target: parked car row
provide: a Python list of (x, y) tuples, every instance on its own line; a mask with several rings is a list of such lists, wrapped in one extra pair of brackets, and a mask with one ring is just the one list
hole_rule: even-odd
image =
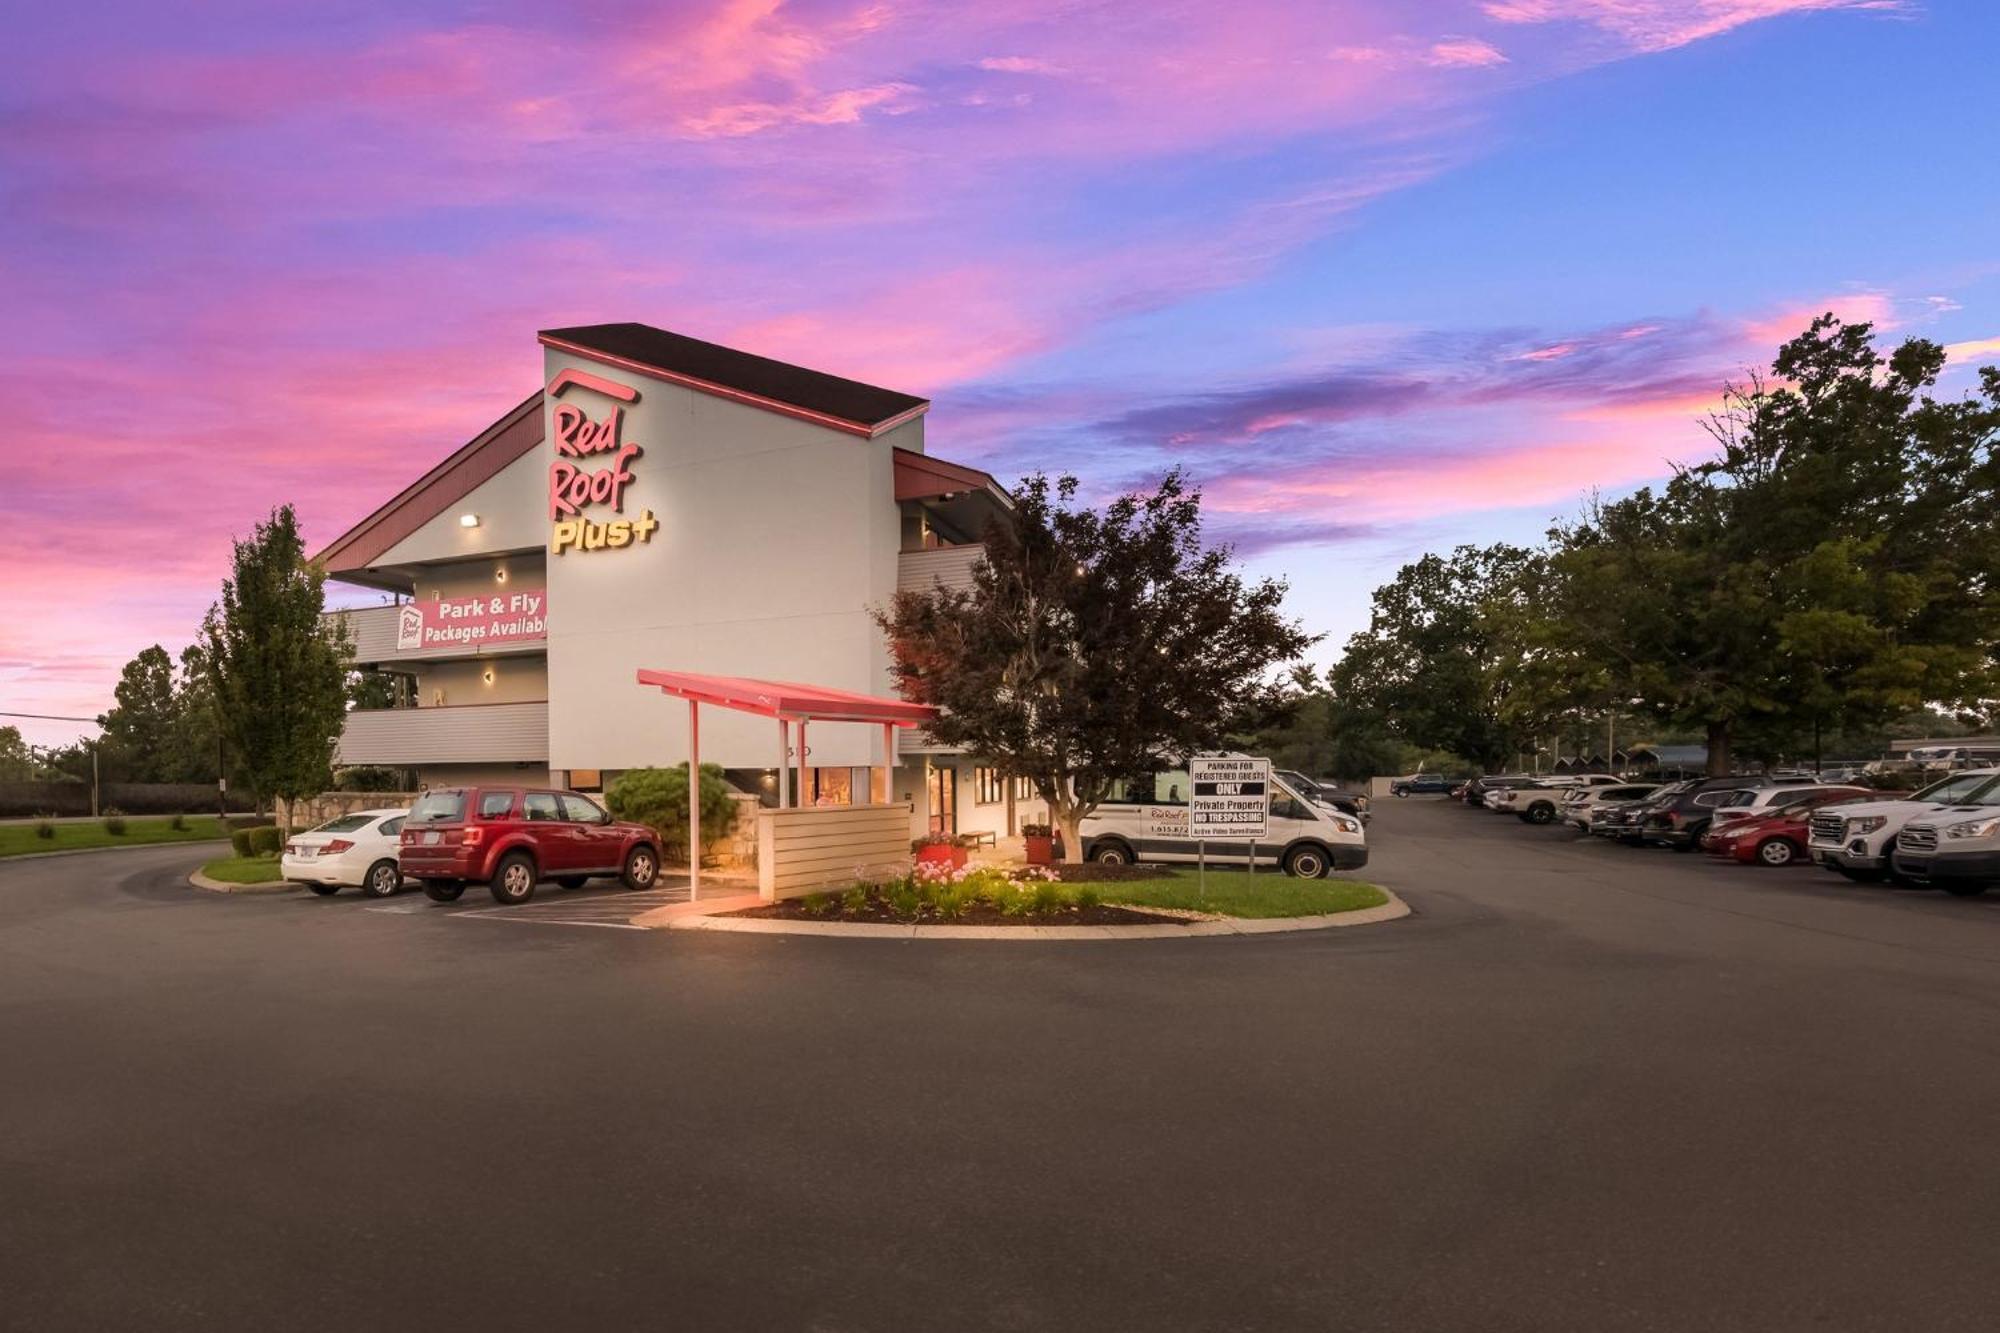
[(287, 840), (281, 859), (281, 875), (325, 896), (351, 885), (376, 898), (399, 892), (406, 879), (418, 879), (428, 897), (439, 902), (455, 901), (470, 883), (485, 883), (495, 901), (509, 906), (530, 901), (538, 884), (550, 879), (565, 887), (579, 887), (592, 878), (617, 877), (634, 890), (650, 888), (659, 875), (661, 838), (650, 826), (616, 819), (588, 796), (569, 791), (497, 786), (431, 790), (407, 809), (382, 809), (345, 814)]
[(1658, 784), (1628, 783), (1605, 774), (1553, 779), (1508, 775), (1475, 779), (1454, 793), (1470, 805), (1514, 815), (1529, 823), (1563, 822), (1583, 832), (1634, 846), (1667, 846), (1683, 852), (1698, 849), (1745, 864), (1776, 867), (1811, 861), (1855, 881), (1885, 881), (1940, 887), (1955, 895), (1974, 896), (2000, 883), (2000, 766), (1955, 773), (1913, 794), (1892, 794), (1804, 775), (1705, 777)]

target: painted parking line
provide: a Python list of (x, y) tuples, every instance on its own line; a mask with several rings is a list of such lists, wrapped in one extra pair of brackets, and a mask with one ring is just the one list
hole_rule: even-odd
[(423, 899), (370, 906), (364, 910), (400, 915), (433, 913), (452, 918), (536, 924), (638, 930), (649, 928), (630, 924), (634, 917), (658, 908), (690, 901), (690, 886), (685, 879), (643, 892), (612, 890), (590, 894), (564, 889), (521, 906), (440, 904)]

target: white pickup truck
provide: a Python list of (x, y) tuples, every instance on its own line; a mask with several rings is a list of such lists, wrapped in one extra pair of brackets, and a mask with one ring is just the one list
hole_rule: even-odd
[(1815, 813), (1810, 824), (1809, 853), (1815, 861), (1855, 881), (1872, 882), (1890, 876), (1897, 835), (1909, 821), (1948, 810), (1961, 803), (1975, 802), (1990, 789), (2000, 785), (2000, 768), (1987, 768), (1955, 774), (1908, 796), (1858, 804), (1844, 804)]
[(1273, 773), (1266, 839), (1253, 844), (1209, 839), (1202, 849), (1189, 836), (1187, 796), (1192, 787), (1186, 769), (1162, 772), (1117, 785), (1111, 797), (1081, 823), (1084, 859), (1105, 863), (1130, 864), (1142, 861), (1192, 864), (1205, 855), (1207, 863), (1225, 866), (1273, 866), (1297, 877), (1321, 878), (1331, 870), (1351, 870), (1365, 865), (1369, 855), (1362, 821), (1331, 806), (1306, 798)]

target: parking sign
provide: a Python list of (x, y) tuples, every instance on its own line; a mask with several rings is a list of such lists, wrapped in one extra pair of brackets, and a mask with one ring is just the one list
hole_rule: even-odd
[(1192, 757), (1188, 766), (1191, 785), (1189, 836), (1195, 839), (1256, 840), (1266, 836), (1269, 808), (1269, 765), (1267, 760), (1235, 757)]

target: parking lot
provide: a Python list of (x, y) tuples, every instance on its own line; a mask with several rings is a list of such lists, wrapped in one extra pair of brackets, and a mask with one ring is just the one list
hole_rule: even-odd
[[(1402, 923), (1291, 936), (1086, 944), (888, 942), (514, 925), (424, 900), (199, 895), (182, 881), (201, 853), (176, 847), (0, 865), (1, 1281), (7, 1327), (739, 1327), (772, 1328), (1989, 1329), (2000, 1293), (1990, 1242), (2000, 1231), (2000, 1176), (1985, 1128), (2000, 1100), (2000, 904), (1607, 844), (1436, 801), (1381, 801), (1369, 871), (1415, 907)], [(566, 905), (614, 913), (615, 891), (585, 890)]]

